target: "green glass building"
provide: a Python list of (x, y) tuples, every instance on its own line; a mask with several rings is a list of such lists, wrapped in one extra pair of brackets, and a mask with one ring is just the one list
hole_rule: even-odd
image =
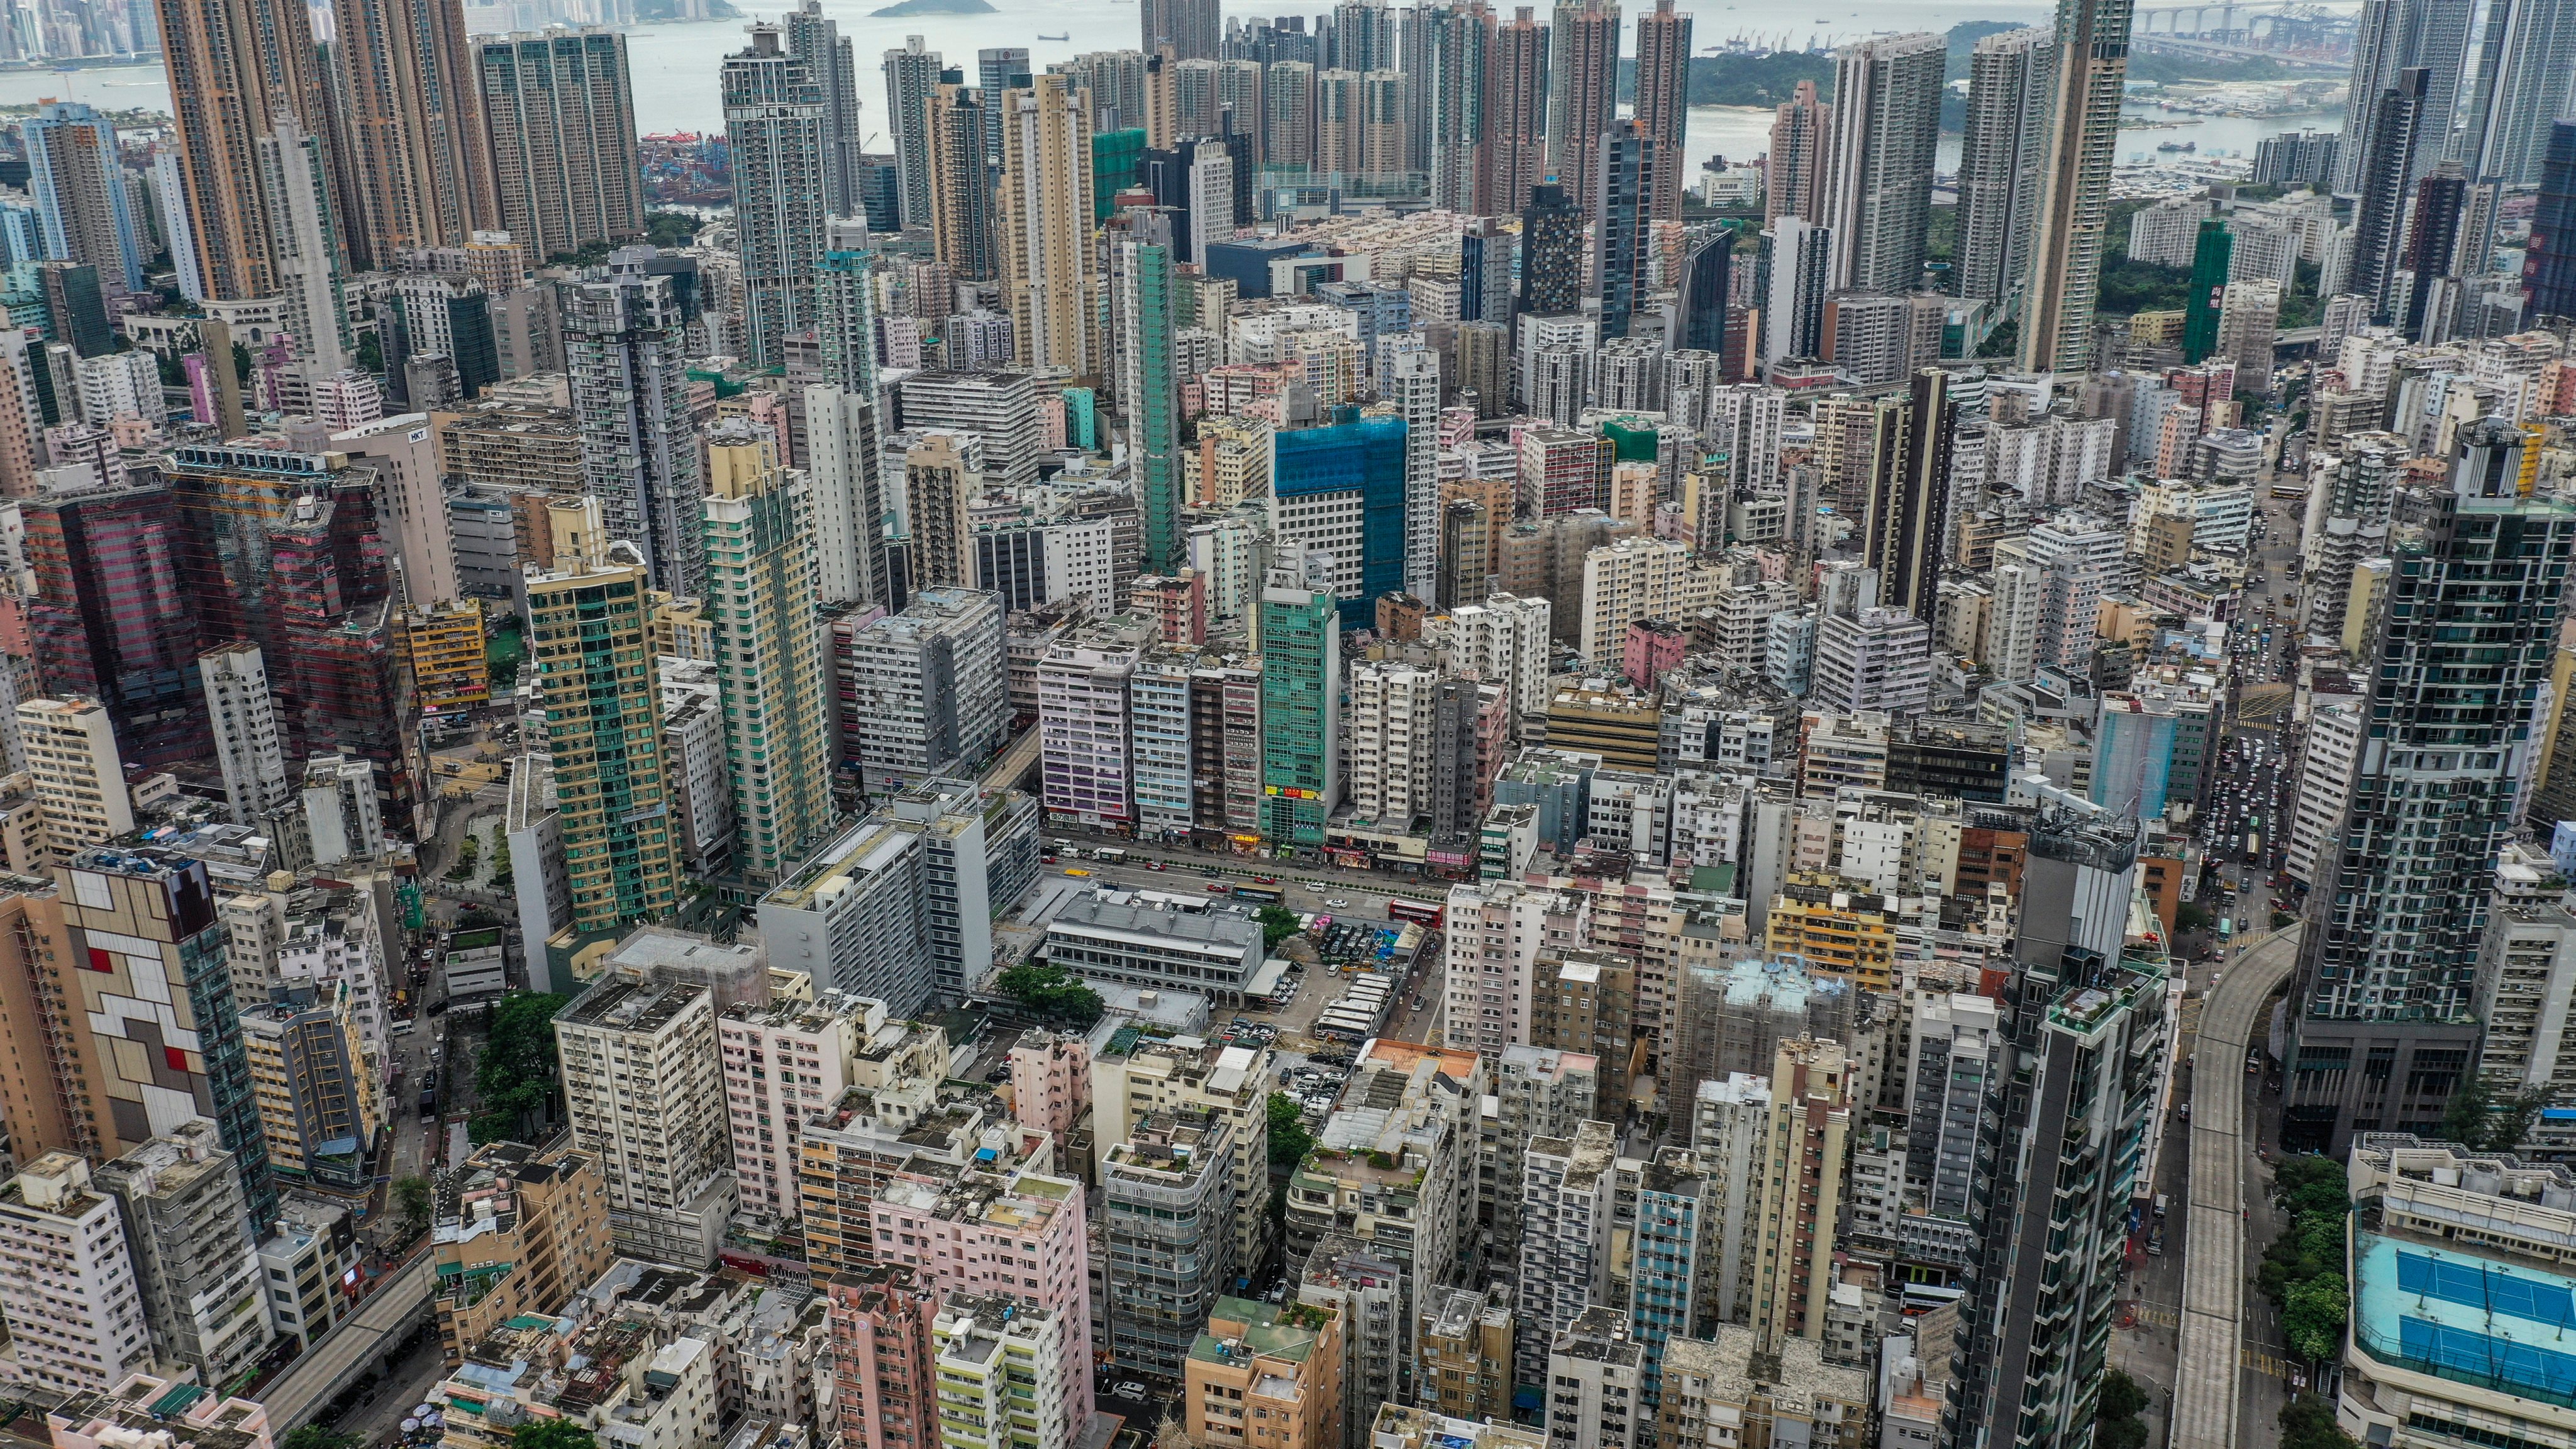
[(2197, 236), (2186, 308), (2183, 353), (2185, 365), (2198, 365), (2217, 350), (2220, 321), (2232, 257), (2232, 236), (2222, 218), (2203, 219)]
[(1259, 606), (1259, 646), (1262, 663), (1262, 746), (1263, 832), (1275, 847), (1321, 848), (1326, 822), (1338, 800), (1341, 669), (1339, 656), (1340, 608), (1334, 593), (1274, 581), (1263, 588)]

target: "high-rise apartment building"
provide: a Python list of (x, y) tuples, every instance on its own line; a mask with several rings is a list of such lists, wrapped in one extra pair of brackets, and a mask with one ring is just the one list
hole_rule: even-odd
[(246, 300), (275, 296), (280, 288), (270, 249), (270, 207), (256, 167), (257, 142), (283, 110), (308, 134), (326, 134), (321, 50), (313, 44), (310, 17), (289, 0), (228, 0), (205, 8), (156, 7), (175, 123), (185, 224), (171, 227), (187, 233), (199, 278), (209, 299)]
[(1925, 621), (1937, 616), (1939, 564), (1949, 541), (1948, 517), (1944, 505), (1951, 465), (1951, 444), (1957, 429), (1957, 405), (1948, 392), (1948, 375), (1934, 367), (1916, 372), (1903, 402), (1880, 401), (1873, 420), (1868, 503), (1863, 515), (1864, 562), (1878, 573), (1877, 599)]
[(1941, 36), (1916, 33), (1867, 39), (1838, 50), (1835, 98), (1832, 110), (1831, 164), (1820, 184), (1826, 215), (1819, 220), (1831, 230), (1831, 289), (1904, 293), (1917, 289), (1924, 263), (1945, 51)]
[[(2461, 429), (2447, 485), (2434, 492), (2424, 524), (2392, 535), (2395, 562), (2370, 654), (2382, 679), (2338, 838), (2322, 848), (2292, 998), (2292, 1063), (2284, 1126), (2284, 1144), (2340, 1152), (2356, 1130), (2427, 1130), (2464, 1074), (2480, 1028), (2473, 1012), (2476, 962), (2488, 922), (2495, 851), (2508, 826), (2532, 742), (2534, 683), (2550, 670), (2547, 632), (2507, 626), (2506, 617), (2554, 617), (2566, 587), (2556, 563), (2576, 550), (2576, 511), (2527, 490), (2533, 464), (2522, 428), (2492, 417)], [(2445, 664), (2438, 687), (2426, 672), (2434, 658), (2448, 660), (2457, 628), (2486, 629), (2476, 661)], [(2451, 689), (2493, 690), (2498, 707), (2469, 718), (2451, 704)], [(2499, 561), (2508, 547), (2526, 562), (2504, 574)]]
[(750, 26), (751, 46), (725, 58), (720, 75), (733, 178), (735, 227), (748, 358), (755, 365), (784, 363), (787, 338), (803, 332), (815, 323), (814, 288), (831, 192), (825, 92), (815, 64), (790, 49), (784, 28), (763, 23)]
[(1826, 177), (1833, 138), (1832, 108), (1821, 101), (1813, 81), (1799, 81), (1790, 100), (1778, 105), (1770, 135), (1765, 191), (1765, 226), (1784, 216), (1795, 216), (1814, 224), (1821, 224), (1827, 207)]
[(863, 214), (862, 190), (865, 184), (864, 139), (852, 41), (840, 35), (837, 24), (823, 15), (819, 0), (806, 0), (782, 17), (786, 47), (807, 64), (823, 107), (820, 161), (825, 189), (822, 213), (829, 219)]
[(1082, 385), (1106, 372), (1094, 320), (1099, 281), (1089, 203), (1094, 181), (1090, 123), (1082, 97), (1063, 76), (1035, 76), (1027, 87), (1001, 91), (993, 108), (1000, 140), (1001, 279), (1012, 320), (1017, 362), (1021, 365), (1061, 371)]
[(247, 1059), (274, 1171), (281, 1176), (344, 1193), (362, 1192), (372, 1185), (373, 1157), (385, 1119), (380, 1083), (383, 1069), (364, 1049), (350, 1010), (349, 991), (344, 987), (316, 992), (308, 989), (243, 1008), (240, 1015)]
[(73, 1152), (53, 1150), (33, 1160), (0, 1190), (0, 1306), (25, 1379), (53, 1392), (105, 1391), (156, 1360), (153, 1337), (118, 1203), (92, 1181), (90, 1162)]
[(347, 228), (352, 263), (366, 269), (389, 269), (403, 250), (464, 246), (474, 231), (494, 227), (500, 216), (473, 51), (468, 45), (462, 0), (362, 0), (334, 7), (335, 35), (331, 54), (338, 68), (328, 105), (335, 123), (332, 133), (341, 152), (343, 194), (355, 197)]
[(1751, 1258), (1750, 1319), (1758, 1339), (1772, 1344), (1791, 1338), (1820, 1339), (1836, 1276), (1831, 1245), (1845, 1187), (1855, 1069), (1840, 1043), (1803, 1036), (1778, 1043), (1770, 1076), (1769, 1136), (1752, 1212), (1761, 1251)]
[(30, 700), (17, 705), (15, 725), (31, 779), (46, 848), (54, 862), (66, 861), (79, 851), (131, 833), (136, 824), (109, 714), (96, 700), (77, 698)]
[[(1550, 173), (1546, 158), (1548, 74), (1551, 51), (1551, 28), (1534, 20), (1534, 7), (1518, 6), (1509, 22), (1496, 26), (1486, 116), (1492, 183), (1491, 210), (1498, 214), (1516, 214), (1528, 208), (1531, 189)], [(1498, 311), (1486, 320), (1502, 320)]]
[(1960, 165), (1958, 295), (2000, 309), (2019, 296), (2028, 278), (2055, 92), (2050, 82), (2055, 51), (2053, 33), (2043, 26), (1984, 36), (1972, 47), (1967, 118)]
[(1132, 1119), (1126, 1139), (1105, 1146), (1100, 1166), (1110, 1257), (1105, 1269), (1114, 1304), (1110, 1346), (1118, 1361), (1167, 1377), (1179, 1377), (1200, 1330), (1216, 1300), (1242, 1269), (1234, 1255), (1238, 1148), (1226, 1118), (1202, 1110), (1182, 1113), (1154, 1112)]
[(1072, 1414), (1073, 1405), (1046, 1388), (1064, 1380), (1069, 1349), (1067, 1326), (1083, 1316), (1083, 1310), (1028, 1305), (1015, 1294), (951, 1292), (931, 1325), (932, 1373), (940, 1406), (942, 1449), (1072, 1449), (1079, 1441), (1081, 1421)]
[[(2576, 8), (2561, 0), (2517, 0), (2490, 6), (2477, 66), (2477, 78), (2458, 152), (2473, 183), (2521, 186), (2544, 182), (2553, 126), (2568, 110), (2572, 74), (2576, 74)], [(2420, 22), (2431, 58), (2410, 63), (2437, 64), (2451, 43), (2450, 26), (2467, 24), (2467, 6), (2419, 0), (2405, 11), (2426, 12)], [(2401, 10), (2397, 4), (2366, 6), (2364, 25), (2375, 12)], [(2361, 63), (2356, 53), (2356, 84)]]
[(2370, 126), (2356, 147), (2353, 178), (2357, 195), (2344, 291), (2371, 298), (2374, 321), (2386, 321), (2389, 315), (2400, 270), (2405, 223), (2419, 162), (2427, 151), (2438, 151), (2445, 135), (2449, 112), (2433, 108), (2438, 87), (2432, 69), (2417, 66), (2399, 70), (2369, 106)]
[(929, 218), (935, 256), (956, 281), (989, 281), (997, 277), (992, 174), (986, 148), (985, 115), (1002, 100), (945, 78), (929, 97), (925, 115)]
[(1194, 1438), (1210, 1441), (1240, 1433), (1239, 1424), (1263, 1427), (1275, 1449), (1326, 1449), (1345, 1440), (1344, 1338), (1350, 1327), (1332, 1309), (1303, 1303), (1272, 1305), (1228, 1297), (1217, 1300), (1204, 1331), (1191, 1346), (1185, 1373), (1184, 1426)]
[(269, 231), (274, 269), (280, 287), (281, 321), (293, 337), (296, 355), (307, 364), (309, 380), (326, 380), (348, 367), (351, 346), (344, 289), (347, 215), (335, 201), (329, 149), (323, 138), (305, 132), (290, 115), (280, 115), (257, 141), (257, 165), (269, 207)]
[(224, 773), (224, 798), (237, 825), (258, 825), (290, 805), (295, 793), (286, 779), (286, 754), (278, 746), (278, 703), (268, 689), (268, 669), (260, 661), (260, 647), (247, 641), (198, 654), (198, 675), (206, 681), (206, 717), (214, 726), (214, 757)]
[(939, 83), (944, 64), (940, 53), (925, 50), (923, 36), (907, 36), (904, 48), (883, 52), (882, 69), (886, 86), (886, 132), (896, 154), (902, 222), (907, 227), (931, 225), (932, 214), (929, 105)]
[(690, 983), (655, 984), (631, 975), (610, 974), (569, 1003), (554, 1018), (569, 1121), (576, 1145), (599, 1163), (607, 1188), (608, 1219), (617, 1252), (651, 1261), (701, 1267), (712, 1263), (738, 1201), (716, 1020), (710, 988)]
[(1217, 0), (1145, 0), (1140, 6), (1141, 48), (1148, 57), (1169, 46), (1173, 61), (1216, 60), (1223, 54), (1223, 30)]
[(815, 581), (808, 515), (799, 484), (777, 466), (774, 435), (742, 420), (729, 420), (706, 434), (707, 467), (705, 600), (715, 621), (717, 677), (721, 686), (738, 837), (734, 858), (746, 880), (757, 888), (778, 879), (830, 829), (830, 672), (811, 612)]
[(768, 1003), (745, 1002), (728, 1005), (719, 1015), (718, 1030), (739, 1199), (745, 1214), (773, 1223), (795, 1219), (800, 1214), (801, 1126), (853, 1085), (853, 1063), (858, 1054), (872, 1050), (889, 1025), (884, 1002), (826, 988), (807, 1000), (780, 998)]
[(92, 107), (75, 102), (45, 102), (17, 125), (29, 170), (26, 187), (35, 204), (43, 255), (93, 267), (121, 291), (141, 291), (145, 233), (125, 187), (114, 127)]
[(1550, 1445), (1576, 1444), (1611, 1449), (1646, 1449), (1655, 1442), (1655, 1422), (1645, 1406), (1644, 1346), (1634, 1338), (1628, 1314), (1610, 1306), (1589, 1305), (1547, 1342), (1540, 1376), (1546, 1385), (1544, 1416)]
[(108, 712), (120, 750), (137, 764), (154, 767), (200, 757), (206, 742), (204, 707), (190, 676), (199, 651), (196, 612), (174, 570), (130, 570), (125, 559), (174, 556), (182, 540), (171, 491), (162, 485), (31, 496), (20, 503), (27, 565), (35, 579), (35, 595), (23, 605), (45, 688), (57, 695), (97, 698)]
[(2132, 8), (2115, 0), (2061, 0), (2053, 32), (2048, 82), (2053, 91), (2040, 178), (2021, 335), (2024, 366), (2060, 371), (2088, 367), (2092, 357), (2092, 324), (2109, 203), (2109, 179), (2127, 67)]
[(1549, 170), (1579, 211), (1593, 202), (1596, 191), (1595, 175), (1601, 156), (1599, 141), (1615, 124), (1622, 23), (1620, 6), (1601, 0), (1558, 0), (1549, 31), (1551, 48), (1546, 93), (1548, 113)]
[(570, 924), (579, 932), (601, 931), (666, 914), (677, 905), (679, 878), (661, 726), (662, 712), (651, 641), (652, 592), (644, 562), (630, 546), (603, 538), (599, 500), (587, 498), (551, 505), (549, 511), (558, 567), (527, 574), (528, 646), (540, 702), (545, 710), (570, 895)]
[(1652, 209), (1662, 174), (1678, 164), (1678, 155), (1666, 151), (1641, 119), (1614, 123), (1599, 139), (1590, 208), (1594, 233), (1591, 278), (1601, 305), (1600, 336), (1607, 340), (1627, 337), (1632, 317), (1648, 290)]
[(936, 775), (969, 773), (999, 748), (1008, 733), (1005, 609), (1000, 595), (976, 590), (939, 587), (919, 590), (904, 611), (842, 634), (836, 625), (834, 649), (842, 759), (860, 769), (863, 788), (882, 795)]
[(2153, 931), (2130, 937), (2133, 921), (2155, 926), (2139, 893), (2136, 821), (2046, 809), (2028, 839), (2012, 982), (2000, 1013), (2016, 1070), (1989, 1076), (1971, 1198), (1976, 1234), (1953, 1360), (1953, 1383), (1941, 1426), (1944, 1442), (2000, 1448), (2048, 1443), (2063, 1424), (2086, 1422), (2095, 1411), (2126, 1263), (2129, 1218), (2144, 1157), (2136, 1145), (2153, 1120), (2157, 1078), (2132, 1066), (2164, 1049), (2167, 963)]
[(598, 1278), (613, 1261), (607, 1191), (598, 1160), (560, 1137), (543, 1149), (512, 1142), (492, 1142), (477, 1149), (461, 1166), (438, 1173), (434, 1185), (432, 1248), (441, 1287), (434, 1304), (448, 1363), (461, 1363), (464, 1352), (520, 1314), (551, 1312)]
[[(2442, 153), (2448, 140), (2470, 46), (2473, 5), (2466, 0), (2369, 0), (2362, 9), (2353, 45), (2347, 109), (2337, 157), (2334, 191), (2352, 195), (2364, 190), (2366, 157), (2381, 127), (2386, 95), (2407, 69), (2426, 69), (2426, 85), (2418, 101), (2424, 111), (2441, 119), (2432, 131), (2433, 143), (2419, 165), (2410, 164), (2398, 184), (2405, 192)], [(2505, 56), (2492, 50), (2480, 56), (2481, 81), (2500, 75)], [(2490, 42), (2499, 22), (2510, 33), (2515, 6), (2490, 9)], [(2467, 141), (2474, 147), (2481, 139), (2481, 114), (2472, 113)]]
[(96, 1169), (93, 1181), (122, 1208), (144, 1310), (160, 1355), (193, 1368), (204, 1382), (222, 1383), (257, 1365), (274, 1334), (261, 1282), (254, 1225), (253, 1207), (233, 1153), (226, 1150), (216, 1123), (195, 1117)]
[(615, 539), (638, 548), (651, 586), (680, 597), (695, 597), (703, 584), (703, 482), (688, 396), (686, 331), (695, 314), (695, 290), (683, 288), (675, 266), (649, 246), (612, 252), (607, 277), (561, 287), (566, 356), (589, 494), (598, 500), (606, 535), (593, 548)]
[(645, 205), (625, 35), (607, 26), (481, 37), (477, 42), (480, 92), (494, 168), (500, 226), (535, 260), (599, 244), (622, 245), (643, 237)]
[[(1041, 1310), (1060, 1325), (1063, 1347), (1054, 1375), (1036, 1380), (1036, 1397), (1057, 1403), (1070, 1425), (1088, 1425), (1093, 1411), (1093, 1356), (1088, 1309), (1089, 1263), (1081, 1182), (1020, 1167), (986, 1166), (952, 1169), (934, 1168), (888, 1182), (869, 1207), (871, 1229), (880, 1244), (899, 1244), (901, 1234), (913, 1234), (915, 1246), (893, 1250), (906, 1258), (919, 1257), (915, 1276), (923, 1285), (948, 1294), (978, 1292), (1005, 1296), (1024, 1311)], [(1014, 1271), (1006, 1275), (997, 1271), (1005, 1262)]]
[(1516, 1288), (1515, 1381), (1522, 1383), (1546, 1382), (1548, 1347), (1595, 1299), (1606, 1284), (1612, 1251), (1615, 1130), (1609, 1122), (1587, 1119), (1571, 1137), (1538, 1137), (1529, 1141), (1522, 1155)]

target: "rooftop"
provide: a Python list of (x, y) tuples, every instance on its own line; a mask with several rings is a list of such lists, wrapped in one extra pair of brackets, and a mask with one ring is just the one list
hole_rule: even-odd
[(2510, 1263), (2459, 1250), (2362, 1231), (2355, 1240), (2353, 1332), (2356, 1346), (2374, 1358), (2443, 1378), (2566, 1408), (2576, 1407), (2576, 1352), (2571, 1352), (2566, 1333), (2576, 1325), (2576, 1279), (2523, 1262)]

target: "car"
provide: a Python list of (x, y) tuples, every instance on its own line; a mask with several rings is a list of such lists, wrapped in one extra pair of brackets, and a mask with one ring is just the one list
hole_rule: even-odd
[(1275, 886), (1279, 884), (1278, 878), (1270, 876), (1254, 876), (1254, 883), (1266, 886)]
[(1329, 909), (1338, 910), (1348, 909), (1350, 905), (1349, 899), (1338, 897), (1325, 899), (1324, 905)]
[(1058, 858), (1055, 854), (1050, 853), (1041, 855), (1041, 862), (1044, 864), (1053, 865), (1058, 863)]
[(1062, 872), (1066, 877), (1087, 878), (1093, 874), (1087, 869), (1078, 867), (1069, 867)]
[(1228, 893), (1230, 888), (1221, 881), (1210, 881), (1203, 886), (1203, 890), (1208, 893), (1221, 895)]
[(1116, 1397), (1142, 1401), (1146, 1396), (1146, 1388), (1141, 1382), (1130, 1380), (1120, 1382), (1113, 1386), (1111, 1393)]
[(1164, 862), (1157, 860), (1146, 862), (1146, 868), (1153, 871), (1160, 872), (1166, 870), (1166, 866)]

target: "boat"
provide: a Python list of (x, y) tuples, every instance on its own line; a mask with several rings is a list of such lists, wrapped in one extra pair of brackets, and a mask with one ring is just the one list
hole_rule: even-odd
[(1064, 42), (1069, 40), (1069, 33), (1065, 34), (1051, 35), (1040, 34), (1035, 38), (1042, 41)]

